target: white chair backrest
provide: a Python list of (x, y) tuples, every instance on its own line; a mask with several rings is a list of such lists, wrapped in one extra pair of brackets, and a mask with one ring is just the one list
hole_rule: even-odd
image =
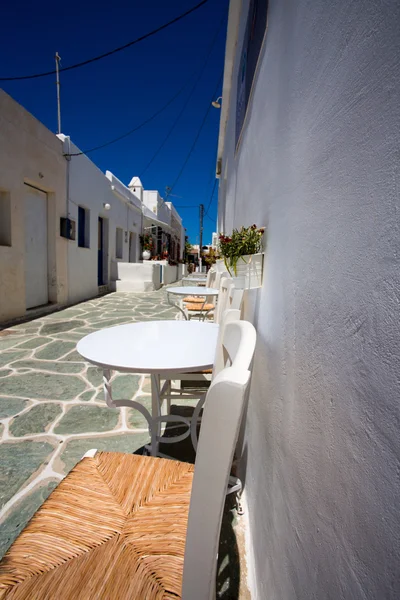
[(227, 277), (222, 277), (220, 280), (219, 289), (219, 293), (217, 301), (217, 305), (215, 310), (214, 319), (215, 324), (216, 323), (220, 325), (223, 313), (230, 307), (230, 300), (233, 287), (234, 289), (234, 284), (232, 279)]
[(224, 322), (220, 325), (221, 331), (218, 342), (212, 377), (216, 377), (220, 371), (227, 367), (233, 366), (237, 368), (249, 369), (254, 353), (256, 338), (256, 333), (254, 327), (247, 321), (240, 321), (240, 312), (236, 309), (229, 309), (224, 316)]
[(216, 271), (212, 266), (207, 273), (206, 283), (206, 287), (212, 287), (216, 277)]
[(219, 537), (227, 486), (236, 443), (245, 403), (246, 391), (251, 373), (245, 369), (240, 369), (235, 366), (223, 370), (213, 381), (208, 391), (204, 409), (196, 458), (189, 513), (184, 562), (182, 593), (182, 600), (211, 600), (215, 598), (215, 586)]
[(229, 273), (225, 270), (224, 271), (218, 272), (216, 272), (215, 277), (215, 279), (213, 285), (215, 288), (219, 289), (220, 283), (222, 278), (230, 278), (230, 277)]

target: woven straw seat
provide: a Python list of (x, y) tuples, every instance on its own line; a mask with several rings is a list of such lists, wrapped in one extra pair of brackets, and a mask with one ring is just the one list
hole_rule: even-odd
[(184, 302), (191, 302), (198, 303), (203, 302), (205, 301), (205, 297), (193, 296), (188, 296), (183, 299)]
[(183, 566), (188, 514), (194, 466), (176, 461), (117, 453), (99, 452), (92, 458), (84, 458), (49, 497), (14, 543), (0, 564), (0, 600), (27, 600), (55, 599), (60, 600), (97, 600), (101, 599), (124, 600), (171, 600), (181, 598)]
[(206, 303), (206, 304), (199, 302), (201, 303), (187, 303), (185, 308), (189, 311), (198, 311), (205, 310), (205, 311), (214, 309), (215, 305), (210, 303)]

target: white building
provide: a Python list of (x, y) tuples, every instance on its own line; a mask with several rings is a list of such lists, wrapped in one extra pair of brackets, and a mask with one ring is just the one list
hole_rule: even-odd
[(68, 273), (67, 262), (68, 242), (59, 235), (60, 217), (66, 215), (66, 179), (67, 163), (63, 156), (61, 141), (27, 111), (0, 89), (0, 322), (25, 315), (27, 310), (46, 304), (62, 305), (68, 302)]
[(400, 189), (399, 139), (400, 135), (400, 4), (395, 0), (384, 3), (326, 0), (275, 2), (230, 0), (217, 170), (220, 175), (218, 229), (228, 234), (235, 228), (255, 224), (266, 227), (267, 239), (263, 287), (248, 293), (243, 315), (254, 322), (258, 336), (250, 394), (242, 468), (245, 473), (245, 514), (248, 521), (248, 572), (253, 600), (400, 599), (399, 407), (400, 339), (400, 244), (399, 239)]
[[(164, 237), (175, 254), (178, 246), (174, 241), (179, 232), (176, 223), (182, 223), (173, 206), (163, 202), (157, 192), (145, 192), (139, 178), (134, 178), (128, 188), (108, 170), (105, 174), (64, 135), (56, 136), (4, 92), (0, 91), (0, 322), (31, 314), (27, 311), (48, 309), (85, 300), (116, 286), (115, 281), (124, 270), (117, 267), (119, 263), (141, 263), (140, 233), (153, 226)], [(169, 274), (169, 281), (178, 273), (176, 269)], [(160, 275), (152, 274), (150, 280), (160, 280)], [(151, 268), (146, 267), (142, 271), (151, 272)]]

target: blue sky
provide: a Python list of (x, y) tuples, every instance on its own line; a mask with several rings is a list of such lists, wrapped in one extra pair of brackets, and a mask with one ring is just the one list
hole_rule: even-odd
[[(132, 129), (153, 114), (188, 81), (186, 89), (161, 115), (137, 132), (123, 140), (88, 155), (102, 171), (110, 170), (126, 184), (132, 176), (140, 174), (160, 144), (183, 105), (210, 46), (210, 42), (224, 17), (224, 22), (207, 66), (183, 115), (168, 142), (142, 178), (145, 189), (158, 189), (164, 197), (166, 187), (174, 182), (193, 142), (223, 68), (228, 0), (210, 0), (207, 4), (183, 20), (143, 42), (88, 66), (61, 73), (61, 95), (62, 129), (83, 150), (99, 145)], [(54, 66), (54, 55), (58, 50), (64, 66), (86, 59), (128, 42), (171, 19), (196, 4), (198, 0), (154, 0), (102, 4), (92, 1), (72, 0), (68, 3), (56, 3), (44, 0), (38, 3), (23, 0), (19, 2), (6, 2), (2, 9), (2, 34), (0, 38), (0, 76), (16, 76), (51, 70)], [(179, 208), (192, 244), (198, 240), (198, 204), (208, 205), (213, 185), (220, 111), (212, 107), (192, 156), (172, 193), (177, 196), (169, 198), (178, 206), (190, 206), (195, 208)], [(56, 89), (54, 76), (39, 79), (0, 83), (1, 87), (55, 133), (57, 128)], [(215, 228), (217, 193), (216, 188), (208, 219), (204, 221), (204, 242), (208, 243)], [(220, 83), (217, 96), (221, 93)]]

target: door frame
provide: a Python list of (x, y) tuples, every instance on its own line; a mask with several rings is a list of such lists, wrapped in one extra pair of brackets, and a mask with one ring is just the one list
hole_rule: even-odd
[[(47, 302), (42, 305), (34, 306), (27, 308), (26, 303), (26, 273), (24, 274), (25, 296), (25, 311), (35, 310), (41, 307), (46, 306), (52, 302), (52, 291), (49, 280), (49, 274), (51, 270), (51, 266), (50, 262), (51, 258), (49, 239), (50, 231), (50, 220), (49, 199), (50, 193), (46, 190), (42, 189), (36, 185), (33, 184), (25, 180), (23, 182), (23, 196), (24, 240), (24, 244), (26, 244), (25, 219), (25, 204), (26, 200), (25, 195), (26, 191), (26, 187), (30, 188), (46, 196), (45, 209), (46, 207), (46, 270), (47, 292)], [(26, 252), (26, 247), (24, 247), (24, 256)]]

